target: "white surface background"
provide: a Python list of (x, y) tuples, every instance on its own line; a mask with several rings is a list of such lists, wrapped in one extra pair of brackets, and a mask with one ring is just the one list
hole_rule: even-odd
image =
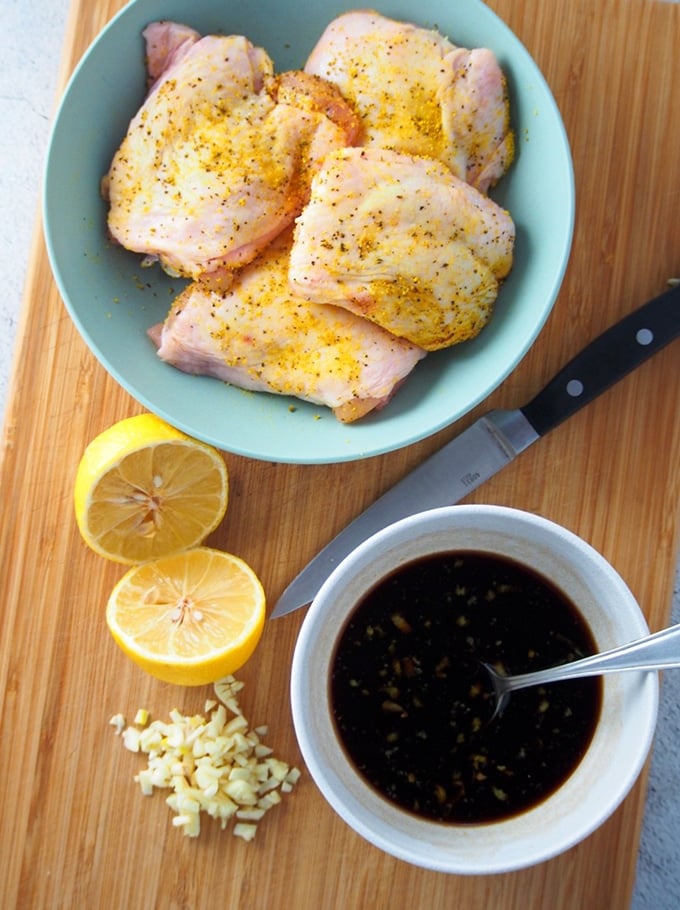
[[(55, 102), (56, 83), (69, 0), (0, 0), (0, 269), (2, 292), (0, 300), (0, 411), (4, 413), (30, 248), (40, 197), (45, 154)], [(677, 755), (680, 744), (680, 671), (670, 671), (664, 679), (660, 715), (653, 757), (647, 807), (637, 871), (637, 883), (631, 910), (676, 910), (680, 905), (680, 760)], [(680, 572), (676, 578), (673, 621), (680, 621)], [(624, 910), (620, 908), (581, 908), (585, 910)]]

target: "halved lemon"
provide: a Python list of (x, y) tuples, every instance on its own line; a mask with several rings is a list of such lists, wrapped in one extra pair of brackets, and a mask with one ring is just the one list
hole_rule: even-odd
[(250, 658), (261, 637), (265, 616), (265, 597), (262, 585), (254, 571), (239, 557), (207, 547), (201, 547), (136, 566), (129, 570), (113, 589), (106, 607), (107, 624), (116, 642), (127, 655), (148, 673), (167, 682), (189, 686), (211, 683), (236, 671)]
[(74, 492), (75, 516), (82, 538), (99, 555), (121, 563), (132, 564), (150, 560), (199, 545), (217, 526), (226, 512), (228, 497), (228, 474), (223, 458), (217, 450), (188, 436), (152, 414), (145, 413), (119, 421), (97, 436), (86, 448), (77, 470)]

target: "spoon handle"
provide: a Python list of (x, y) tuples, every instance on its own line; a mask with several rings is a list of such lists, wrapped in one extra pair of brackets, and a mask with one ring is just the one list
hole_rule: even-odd
[(510, 689), (519, 689), (545, 682), (565, 680), (627, 670), (659, 670), (680, 667), (680, 623), (643, 638), (636, 640), (613, 649), (556, 667), (529, 673), (517, 675), (507, 679)]

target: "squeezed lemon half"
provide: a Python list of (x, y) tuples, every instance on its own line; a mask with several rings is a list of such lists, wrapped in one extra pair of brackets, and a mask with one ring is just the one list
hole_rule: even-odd
[(202, 543), (223, 519), (228, 503), (228, 474), (223, 458), (217, 450), (188, 436), (152, 414), (145, 413), (119, 421), (92, 440), (85, 450), (77, 470), (74, 491), (75, 516), (80, 533), (89, 547), (101, 556), (124, 564), (136, 564), (188, 549)]
[(146, 672), (167, 682), (188, 686), (208, 684), (233, 673), (251, 657), (261, 637), (265, 618), (265, 595), (262, 585), (253, 570), (239, 557), (207, 547), (200, 547), (132, 567), (114, 587), (107, 604), (106, 619), (112, 635), (123, 651)]

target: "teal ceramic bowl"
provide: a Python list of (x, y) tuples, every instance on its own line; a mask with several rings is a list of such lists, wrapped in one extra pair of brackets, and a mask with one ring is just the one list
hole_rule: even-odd
[(445, 428), (487, 397), (513, 370), (537, 337), (556, 299), (570, 253), (574, 215), (574, 181), (569, 145), (558, 108), (542, 75), (523, 45), (499, 18), (479, 0), (425, 0), (424, 4), (395, 0), (372, 4), (383, 14), (438, 29), (460, 46), (487, 46), (495, 52), (508, 78), (517, 154), (511, 169), (490, 195), (510, 211), (518, 227), (514, 271), (502, 288), (491, 323), (474, 341), (424, 358), (386, 409), (352, 425), (342, 425), (324, 408), (274, 395), (242, 391), (211, 378), (188, 376), (159, 361), (145, 330), (164, 318), (182, 282), (168, 278), (157, 268), (141, 270), (141, 257), (110, 244), (106, 235), (106, 209), (99, 192), (100, 181), (146, 92), (142, 28), (155, 19), (174, 19), (202, 31), (242, 34), (266, 49), (279, 70), (300, 68), (330, 19), (356, 5), (340, 0), (173, 0), (133, 0), (108, 24), (81, 60), (66, 89), (54, 121), (47, 160), (44, 194), (44, 223), (48, 252), (59, 291), (77, 328), (100, 363), (143, 406), (189, 434), (231, 452), (272, 462), (329, 463), (368, 457), (403, 447)]

